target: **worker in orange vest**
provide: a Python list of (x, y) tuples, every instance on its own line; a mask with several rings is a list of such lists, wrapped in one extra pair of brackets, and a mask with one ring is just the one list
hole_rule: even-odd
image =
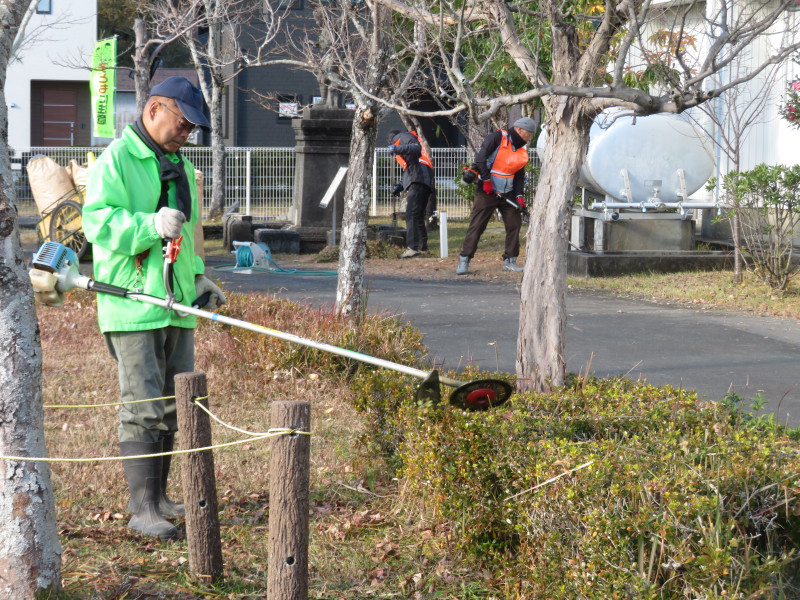
[(425, 219), (425, 212), (429, 199), (434, 191), (433, 163), (418, 135), (414, 132), (404, 132), (394, 129), (389, 132), (389, 153), (393, 154), (402, 171), (401, 181), (394, 187), (393, 194), (399, 194), (402, 190), (407, 190), (406, 205), (406, 249), (399, 258), (409, 258), (418, 256), (427, 249), (427, 231)]
[(522, 213), (525, 209), (524, 193), (525, 177), (525, 167), (529, 160), (526, 146), (536, 131), (536, 122), (527, 116), (516, 120), (510, 131), (498, 130), (486, 137), (474, 161), (479, 174), (476, 185), (470, 221), (460, 255), (456, 274), (462, 275), (467, 273), (469, 262), (473, 258), (479, 240), (496, 209), (502, 214), (506, 235), (503, 257), (503, 271), (522, 272), (523, 268), (516, 263), (519, 252), (519, 235), (522, 223)]

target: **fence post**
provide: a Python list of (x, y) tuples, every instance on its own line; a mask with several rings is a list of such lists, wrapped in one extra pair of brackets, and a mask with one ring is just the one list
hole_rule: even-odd
[(378, 153), (376, 148), (373, 154), (371, 195), (371, 216), (377, 216), (377, 201), (378, 179)]
[[(187, 542), (190, 572), (195, 577), (209, 583), (222, 581), (223, 566), (213, 453), (210, 449), (205, 451), (181, 454), (182, 476), (185, 500)], [(207, 394), (206, 374), (202, 372), (180, 373), (174, 377), (180, 446), (181, 450), (188, 450), (212, 445), (209, 415), (195, 404), (194, 398), (204, 398)], [(195, 401), (208, 407), (208, 399)]]
[[(309, 491), (310, 435), (287, 434), (274, 437), (271, 447), (270, 466), (268, 577), (267, 600), (308, 600)], [(271, 405), (271, 428), (291, 429), (303, 432), (310, 432), (310, 404), (305, 401), (273, 401)]]
[(246, 205), (245, 214), (249, 216), (253, 213), (251, 213), (251, 151), (247, 149), (246, 154), (246, 173), (245, 177), (246, 181), (245, 197), (246, 199), (245, 203)]
[(440, 236), (440, 258), (447, 258), (449, 254), (448, 228), (447, 215), (447, 211), (440, 211), (439, 214)]

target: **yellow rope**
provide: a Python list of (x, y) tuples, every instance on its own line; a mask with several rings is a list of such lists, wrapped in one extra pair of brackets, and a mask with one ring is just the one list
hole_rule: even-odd
[(143, 455), (139, 455), (119, 457), (73, 458), (23, 457), (25, 456), (0, 456), (0, 460), (9, 460), (23, 462), (31, 461), (52, 463), (59, 462), (102, 462), (117, 461), (162, 456), (170, 456), (180, 454), (188, 454), (243, 444), (271, 437), (275, 437), (281, 435), (312, 435), (308, 432), (285, 428), (278, 428), (274, 429), (270, 429), (268, 433), (242, 440), (187, 450), (181, 450)]
[(175, 395), (171, 396), (152, 398), (130, 401), (119, 401), (112, 403), (77, 405), (44, 405), (43, 408), (48, 409), (60, 409), (83, 408), (87, 408), (108, 407), (140, 403), (162, 400), (174, 399)]
[(251, 432), (234, 426), (225, 422), (215, 415), (206, 407), (196, 402), (198, 400), (208, 399), (207, 395), (206, 397), (200, 398), (202, 397), (195, 398), (196, 405), (204, 411), (204, 412), (221, 425), (227, 428), (237, 432), (252, 436), (260, 436), (265, 434), (261, 432)]

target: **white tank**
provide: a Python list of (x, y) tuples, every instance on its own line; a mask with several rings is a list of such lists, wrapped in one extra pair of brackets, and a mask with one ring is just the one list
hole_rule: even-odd
[[(681, 186), (679, 170), (683, 170), (687, 197), (699, 190), (713, 173), (714, 166), (712, 141), (682, 116), (671, 114), (660, 114), (641, 117), (619, 116), (609, 128), (597, 124), (612, 121), (607, 111), (600, 115), (591, 126), (589, 150), (580, 174), (579, 185), (617, 200), (638, 203), (656, 197), (663, 202), (676, 202), (680, 200)], [(544, 129), (537, 142), (536, 150), (539, 157), (543, 157), (546, 144), (546, 133)], [(626, 168), (630, 184), (631, 198), (625, 198), (624, 170)]]

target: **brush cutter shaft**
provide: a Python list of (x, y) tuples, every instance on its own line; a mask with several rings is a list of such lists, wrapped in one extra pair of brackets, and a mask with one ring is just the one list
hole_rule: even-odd
[[(318, 342), (292, 334), (283, 332), (197, 308), (187, 306), (150, 296), (133, 292), (128, 292), (127, 297), (132, 300), (144, 302), (236, 327), (306, 346), (384, 368), (396, 371), (422, 379), (426, 378), (430, 374), (422, 370), (324, 343)], [(441, 382), (452, 387), (457, 387), (464, 383), (445, 378), (440, 378)]]
[[(195, 306), (190, 307), (176, 303), (165, 280), (168, 298), (162, 299), (91, 279), (79, 273), (77, 257), (69, 255), (69, 251), (62, 245), (55, 242), (46, 242), (34, 257), (33, 261), (34, 271), (40, 272), (30, 277), (39, 293), (65, 292), (78, 288), (127, 298), (134, 301), (144, 302), (170, 310), (174, 310), (183, 317), (188, 314), (295, 343), (409, 375), (425, 380), (437, 372), (429, 372), (357, 352), (312, 340), (204, 310)], [(454, 388), (462, 386), (463, 382), (439, 376), (438, 381)], [(203, 306), (208, 298), (204, 295), (196, 300), (198, 306)]]

